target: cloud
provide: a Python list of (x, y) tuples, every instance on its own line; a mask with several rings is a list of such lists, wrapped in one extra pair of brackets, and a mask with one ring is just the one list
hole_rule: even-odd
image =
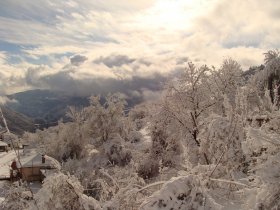
[(244, 1), (238, 0), (228, 3), (230, 2), (224, 0), (220, 1), (208, 1), (208, 7), (203, 9), (204, 12), (192, 20), (192, 24), (188, 29), (175, 33), (176, 40), (180, 40), (173, 48), (177, 57), (174, 58), (178, 59), (178, 64), (182, 62), (177, 58), (184, 57), (188, 57), (190, 61), (195, 61), (201, 64), (203, 64), (219, 66), (225, 58), (231, 57), (239, 62), (242, 66), (244, 70), (248, 68), (252, 65), (260, 65), (263, 61), (263, 53), (272, 48), (277, 48), (279, 36), (278, 35), (280, 27), (273, 23), (278, 22), (277, 18), (272, 15), (274, 0), (270, 0), (268, 4), (264, 5), (261, 1)]
[(188, 57), (179, 57), (181, 58), (177, 58), (176, 64), (179, 65), (185, 64), (186, 63), (190, 61)]
[(18, 103), (18, 101), (14, 99), (10, 99), (6, 96), (0, 96), (0, 105), (5, 105), (7, 103)]
[(72, 96), (80, 96), (87, 97), (91, 95), (98, 95), (100, 94), (104, 96), (110, 93), (114, 93), (118, 92), (124, 94), (125, 97), (129, 104), (133, 104), (141, 102), (144, 100), (151, 100), (159, 97), (161, 91), (168, 79), (168, 75), (163, 75), (156, 73), (147, 77), (136, 76), (132, 76), (124, 79), (104, 77), (98, 77), (91, 75), (87, 75), (87, 77), (81, 78), (77, 78), (76, 75), (79, 70), (75, 69), (70, 70), (62, 71), (52, 74), (44, 74), (45, 69), (42, 67), (39, 69), (28, 69), (26, 76), (26, 81), (27, 85), (31, 86), (35, 89), (46, 89), (57, 92), (64, 92), (64, 94)]
[[(219, 66), (225, 58), (231, 57), (239, 62), (245, 70), (251, 66), (260, 65), (263, 61), (263, 53), (272, 48), (280, 48), (280, 37), (279, 12), (280, 2), (276, 0), (268, 0), (265, 4), (259, 0), (237, 1), (215, 0), (187, 1), (183, 0), (149, 0), (137, 1), (119, 0), (96, 1), (80, 0), (49, 1), (41, 0), (36, 1), (2, 0), (0, 4), (0, 74), (2, 82), (0, 80), (0, 93), (9, 93), (20, 90), (35, 88), (50, 88), (64, 90), (78, 94), (93, 92), (107, 92), (115, 89), (125, 91), (130, 88), (134, 94), (142, 93), (147, 85), (147, 91), (157, 89), (150, 85), (155, 81), (161, 81), (169, 75), (182, 70), (185, 62), (192, 61), (196, 63)], [(141, 78), (147, 78), (140, 86)], [(131, 82), (138, 84), (133, 86)], [(158, 80), (155, 75), (159, 76)]]
[(98, 64), (102, 63), (108, 67), (110, 68), (115, 67), (119, 67), (126, 64), (130, 64), (134, 62), (137, 59), (131, 58), (130, 58), (126, 55), (109, 55), (111, 56), (103, 57), (101, 55), (101, 57), (93, 61), (94, 63)]
[(44, 69), (43, 65), (38, 67), (31, 67), (27, 69), (25, 77), (26, 81), (26, 82), (28, 85), (38, 87), (40, 84), (40, 74)]
[(167, 79), (167, 77), (162, 75), (155, 74), (150, 77), (146, 77), (132, 76), (131, 78), (127, 79), (109, 78), (89, 76), (87, 78), (79, 79), (75, 78), (75, 71), (60, 71), (54, 74), (46, 75), (41, 74), (35, 69), (29, 69), (26, 75), (26, 83), (36, 88), (50, 89), (56, 91), (62, 91), (70, 95), (82, 95), (103, 94), (105, 95), (109, 93), (118, 92), (127, 93), (125, 94), (129, 95), (133, 94), (133, 91), (140, 91), (143, 89), (154, 91), (160, 91)]
[(85, 56), (80, 55), (76, 55), (70, 58), (70, 60), (71, 64), (75, 66), (79, 66), (85, 62), (88, 58)]

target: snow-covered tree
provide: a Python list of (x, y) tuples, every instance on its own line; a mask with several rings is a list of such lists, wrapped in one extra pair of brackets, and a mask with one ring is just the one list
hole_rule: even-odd
[(99, 203), (94, 199), (83, 194), (84, 189), (76, 178), (59, 173), (60, 174), (55, 174), (48, 177), (44, 180), (43, 186), (35, 196), (36, 204), (39, 209), (47, 209), (62, 210), (67, 209), (72, 210), (70, 209), (77, 210), (101, 210)]
[(216, 102), (212, 100), (210, 89), (206, 85), (208, 77), (209, 69), (207, 66), (197, 67), (192, 63), (188, 63), (188, 64), (182, 77), (169, 86), (167, 90), (163, 106), (164, 110), (168, 113), (170, 118), (174, 119), (181, 128), (185, 129), (188, 133), (191, 140), (189, 141), (194, 141), (197, 146), (201, 145), (197, 138), (199, 131), (199, 126), (200, 120), (205, 112), (207, 112), (209, 108), (213, 106)]
[(180, 158), (182, 153), (182, 145), (180, 137), (181, 136), (176, 133), (175, 134), (176, 128), (172, 126), (170, 121), (166, 121), (161, 117), (163, 116), (158, 116), (157, 115), (158, 119), (154, 119), (154, 121), (152, 121), (152, 125), (150, 127), (152, 144), (150, 153), (151, 159), (156, 160), (158, 160), (162, 165), (162, 167), (174, 167), (181, 164)]
[[(204, 164), (206, 159), (208, 160), (208, 164), (220, 164), (224, 166), (228, 169), (227, 173), (231, 170), (236, 170), (241, 168), (243, 160), (243, 154), (242, 150), (241, 145), (245, 137), (245, 133), (243, 129), (242, 124), (239, 123), (237, 118), (233, 118), (231, 119), (217, 115), (211, 115), (204, 121), (205, 127), (201, 132), (199, 136), (201, 140), (201, 145), (199, 150), (201, 157), (201, 163)], [(206, 158), (202, 157), (205, 155), (208, 157)]]
[(156, 119), (155, 126), (161, 127), (161, 132), (165, 133), (166, 137), (165, 138), (166, 144), (169, 138), (173, 142), (177, 139), (177, 145), (185, 144), (189, 161), (191, 164), (198, 164), (198, 150), (200, 146), (200, 141), (198, 137), (201, 127), (201, 123), (205, 116), (209, 116), (209, 110), (215, 105), (216, 101), (209, 86), (209, 81), (210, 69), (206, 66), (197, 67), (192, 63), (188, 63), (184, 72), (180, 78), (173, 81), (168, 85), (163, 96), (162, 103), (158, 106), (158, 110), (154, 117)]
[(154, 210), (187, 209), (195, 209), (199, 210), (208, 209), (213, 209), (217, 210), (222, 209), (221, 205), (217, 204), (211, 196), (207, 194), (206, 190), (204, 190), (202, 184), (197, 176), (189, 175), (191, 176), (186, 176), (173, 178), (165, 184), (159, 192), (155, 193), (143, 202), (140, 207), (140, 210)]
[(234, 60), (230, 58), (224, 60), (222, 66), (218, 69), (213, 68), (211, 72), (210, 81), (206, 83), (213, 94), (213, 98), (214, 96), (216, 101), (215, 107), (216, 106), (215, 112), (217, 112), (225, 115), (225, 109), (223, 101), (226, 96), (232, 106), (235, 102), (235, 97), (237, 93), (238, 88), (242, 85), (244, 84), (244, 80), (242, 76), (243, 72), (240, 65)]
[(134, 124), (135, 129), (138, 130), (142, 129), (145, 125), (147, 120), (146, 118), (148, 117), (148, 105), (147, 103), (143, 103), (141, 104), (136, 106), (132, 109), (131, 109), (129, 113), (129, 117), (130, 121)]
[(125, 127), (124, 120), (124, 116), (125, 100), (118, 94), (114, 94), (112, 95), (108, 95), (105, 99), (105, 103), (101, 105), (101, 101), (99, 96), (95, 97), (94, 96), (90, 97), (90, 106), (86, 108), (87, 113), (89, 117), (88, 122), (89, 120), (89, 129), (91, 130), (92, 134), (96, 136), (96, 137), (100, 137), (102, 142), (107, 141), (110, 137), (110, 135), (114, 135), (115, 133), (124, 134), (124, 125)]
[(112, 138), (110, 142), (104, 144), (104, 149), (109, 161), (110, 161), (111, 164), (116, 165), (114, 164), (121, 166), (127, 165), (130, 161), (132, 157), (131, 152), (127, 149), (125, 147), (123, 143), (124, 140), (118, 135), (116, 135), (116, 136)]
[(12, 210), (25, 209), (31, 209), (34, 204), (34, 201), (33, 196), (29, 189), (27, 187), (23, 186), (19, 186), (13, 185), (6, 194), (5, 199), (1, 204), (0, 207), (0, 209)]
[(269, 94), (271, 98), (271, 101), (276, 104), (277, 108), (279, 108), (279, 101), (278, 97), (280, 93), (280, 63), (280, 54), (278, 50), (269, 50), (269, 51), (265, 53), (265, 57), (264, 62), (265, 60), (265, 65), (264, 69), (252, 77), (252, 82), (258, 89), (258, 95), (259, 93), (262, 97), (263, 96), (265, 91), (269, 89)]

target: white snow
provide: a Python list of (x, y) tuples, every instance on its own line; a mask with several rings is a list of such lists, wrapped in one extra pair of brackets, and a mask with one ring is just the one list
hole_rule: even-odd
[(147, 127), (145, 127), (139, 131), (143, 136), (142, 141), (141, 141), (137, 144), (135, 145), (137, 145), (137, 149), (140, 150), (144, 150), (148, 148), (150, 148), (152, 142), (151, 137), (149, 134), (149, 131)]
[(9, 153), (5, 152), (0, 153), (0, 177), (9, 177), (10, 166), (13, 160), (16, 159), (16, 155), (14, 151), (12, 150), (8, 152)]
[(8, 144), (2, 141), (0, 141), (0, 146), (8, 146)]

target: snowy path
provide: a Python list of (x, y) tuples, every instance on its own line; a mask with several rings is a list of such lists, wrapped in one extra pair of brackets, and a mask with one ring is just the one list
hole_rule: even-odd
[(145, 127), (139, 131), (143, 136), (143, 140), (140, 144), (139, 142), (138, 149), (140, 150), (144, 150), (150, 148), (150, 147), (152, 143), (151, 136), (150, 137), (149, 132), (147, 128), (148, 127)]
[(9, 151), (7, 154), (6, 152), (0, 153), (0, 177), (10, 176), (9, 175), (9, 170), (12, 160), (16, 158), (15, 152), (13, 151)]

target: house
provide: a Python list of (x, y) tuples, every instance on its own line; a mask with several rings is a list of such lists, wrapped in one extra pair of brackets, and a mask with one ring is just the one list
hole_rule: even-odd
[(21, 149), (22, 147), (22, 145), (18, 138), (15, 134), (9, 133), (5, 130), (1, 130), (3, 131), (0, 131), (0, 140), (8, 144), (8, 145), (11, 149), (13, 147), (17, 149)]
[(8, 150), (8, 144), (2, 141), (0, 141), (0, 152), (7, 152)]
[(55, 172), (60, 169), (60, 165), (58, 161), (53, 158), (50, 157), (39, 153), (34, 149), (26, 149), (23, 154), (22, 152), (20, 155), (20, 163), (17, 163), (21, 176), (24, 181), (41, 181), (45, 178), (46, 174), (49, 174)]

